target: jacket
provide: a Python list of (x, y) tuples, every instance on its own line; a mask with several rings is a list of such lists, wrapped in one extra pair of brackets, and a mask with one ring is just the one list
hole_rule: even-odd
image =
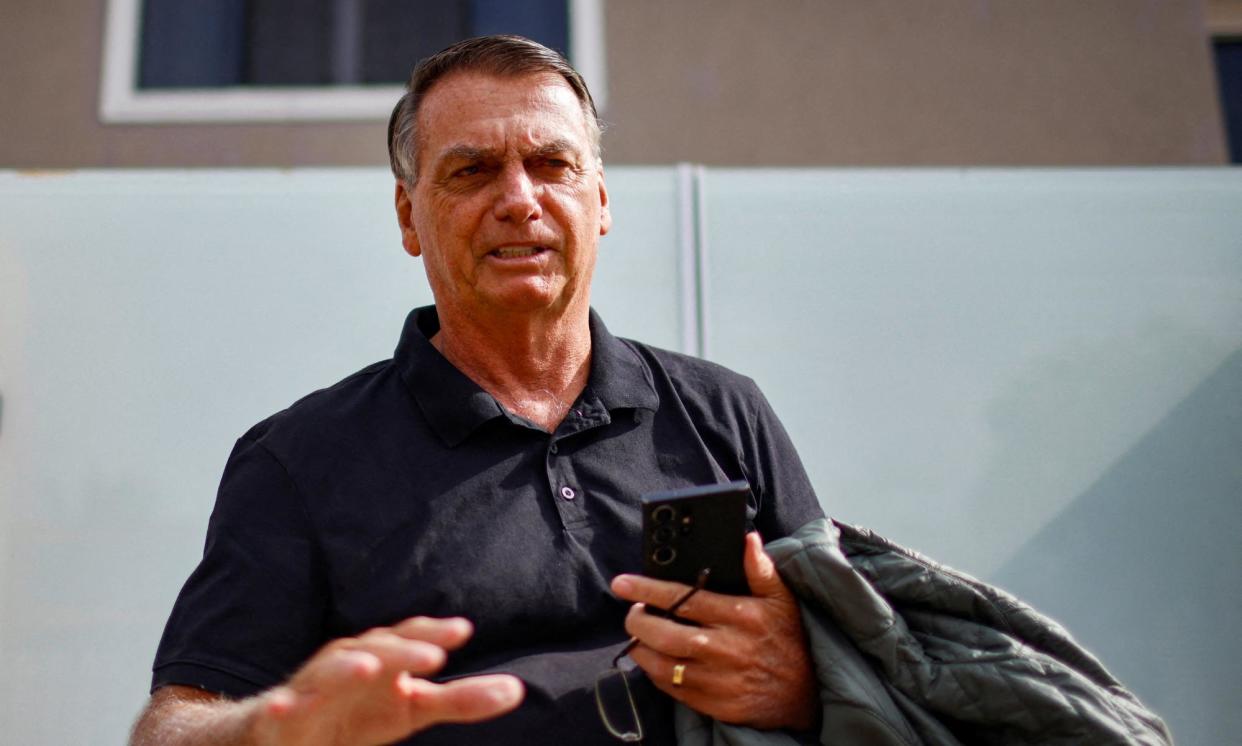
[[(934, 562), (863, 529), (820, 518), (766, 547), (785, 582), (800, 599), (804, 626), (818, 681), (821, 706), (820, 743), (882, 745), (1033, 744), (1173, 744), (1168, 729), (1056, 623), (1007, 593)], [(774, 746), (804, 743), (790, 734), (721, 724), (680, 705), (675, 716), (679, 742), (684, 746)]]

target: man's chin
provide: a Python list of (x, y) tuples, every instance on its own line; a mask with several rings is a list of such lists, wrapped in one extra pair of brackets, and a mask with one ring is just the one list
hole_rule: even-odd
[(557, 288), (550, 287), (545, 283), (530, 283), (516, 286), (512, 285), (489, 292), (485, 296), (487, 306), (507, 314), (524, 314), (541, 315), (563, 312), (572, 305), (569, 298)]

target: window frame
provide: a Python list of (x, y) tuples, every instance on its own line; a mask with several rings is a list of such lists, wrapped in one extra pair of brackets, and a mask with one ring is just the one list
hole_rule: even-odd
[[(104, 124), (384, 121), (404, 89), (402, 85), (323, 86), (288, 88), (253, 86), (221, 88), (193, 88), (151, 91), (137, 88), (137, 72), (142, 0), (107, 0), (101, 71), (99, 117)], [(569, 0), (570, 60), (589, 83), (598, 108), (603, 111), (607, 100), (602, 0)]]

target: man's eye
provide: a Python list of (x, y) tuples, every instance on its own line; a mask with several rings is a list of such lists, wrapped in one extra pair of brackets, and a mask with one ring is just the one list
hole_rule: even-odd
[(528, 161), (528, 167), (549, 170), (562, 170), (572, 168), (572, 163), (566, 159), (553, 157), (542, 157)]
[(475, 175), (481, 172), (481, 167), (477, 165), (469, 165), (458, 169), (452, 173), (454, 177), (467, 177)]

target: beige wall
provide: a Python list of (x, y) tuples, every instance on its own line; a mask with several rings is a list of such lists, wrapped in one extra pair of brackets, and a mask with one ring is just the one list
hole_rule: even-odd
[(0, 167), (39, 168), (138, 166), (238, 166), (357, 165), (386, 163), (385, 122), (229, 125), (102, 125), (98, 118), (99, 88), (105, 0), (0, 0), (0, 76)]
[(607, 146), (614, 159), (788, 165), (1220, 163), (1225, 157), (1214, 76), (1199, 3), (1126, 0), (777, 0), (763, 3), (746, 0), (634, 0), (608, 4), (609, 64), (614, 123)]
[[(716, 165), (1011, 165), (1222, 163), (1226, 155), (1201, 2), (1141, 2), (1134, 0), (784, 0), (613, 0), (605, 4), (610, 96), (607, 157), (613, 163), (701, 162)], [(5, 0), (0, 15), (0, 167), (383, 165), (383, 122), (279, 125), (101, 125), (97, 119), (104, 0)]]

